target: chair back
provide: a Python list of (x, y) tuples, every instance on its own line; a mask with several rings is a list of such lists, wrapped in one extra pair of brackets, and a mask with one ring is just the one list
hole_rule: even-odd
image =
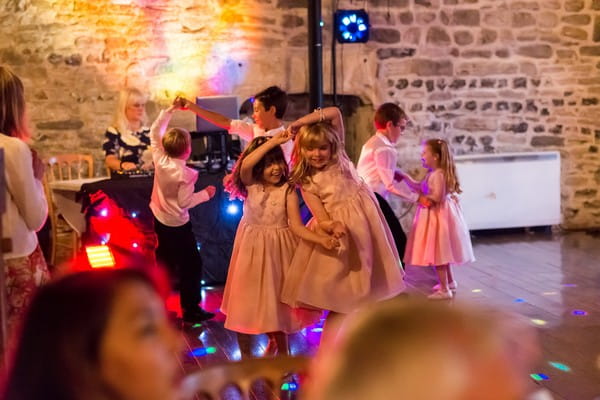
[(185, 399), (197, 398), (211, 400), (223, 399), (231, 396), (224, 396), (224, 391), (232, 387), (236, 389), (243, 400), (251, 399), (250, 392), (254, 384), (261, 381), (266, 381), (278, 398), (286, 398), (279, 394), (282, 386), (286, 380), (286, 376), (297, 373), (304, 373), (308, 366), (309, 358), (296, 356), (281, 356), (273, 358), (259, 358), (213, 366), (189, 373), (184, 379), (183, 384)]
[(49, 181), (60, 180), (67, 180), (85, 178), (92, 178), (94, 171), (93, 157), (91, 155), (83, 154), (62, 154), (49, 157), (46, 161), (48, 170), (47, 171)]

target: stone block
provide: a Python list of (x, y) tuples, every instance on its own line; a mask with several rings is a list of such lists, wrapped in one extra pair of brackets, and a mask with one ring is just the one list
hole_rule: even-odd
[(381, 48), (377, 50), (377, 55), (378, 59), (383, 60), (391, 58), (399, 58), (412, 57), (415, 53), (416, 49), (412, 48)]
[(404, 8), (408, 6), (409, 2), (409, 0), (368, 0), (369, 5), (373, 7), (395, 8)]
[(462, 88), (466, 86), (466, 81), (463, 79), (454, 79), (450, 85), (448, 86), (452, 89), (458, 89)]
[(308, 5), (308, 0), (278, 0), (277, 4), (277, 8), (284, 9), (302, 8), (306, 9)]
[(595, 42), (599, 42), (600, 40), (600, 17), (596, 16), (594, 19), (593, 38), (593, 39)]
[(483, 21), (485, 26), (492, 27), (505, 28), (511, 26), (511, 22), (512, 14), (508, 10), (500, 8), (494, 8), (493, 11), (488, 11), (483, 14)]
[(446, 60), (437, 61), (433, 60), (417, 59), (419, 60), (414, 60), (413, 65), (414, 72), (419, 76), (453, 76), (453, 66), (451, 62)]
[(428, 44), (443, 46), (447, 46), (451, 44), (450, 36), (448, 34), (443, 28), (436, 27), (432, 27), (427, 31), (426, 40)]
[(492, 132), (496, 131), (497, 127), (497, 123), (495, 119), (489, 118), (462, 118), (456, 120), (453, 125), (454, 128), (471, 132)]
[(68, 119), (70, 120), (52, 121), (45, 121), (36, 123), (36, 128), (42, 130), (76, 130), (82, 128), (84, 124), (81, 120), (77, 119)]
[(580, 49), (580, 55), (585, 56), (600, 56), (600, 46), (582, 46)]
[(591, 20), (591, 16), (584, 14), (577, 14), (573, 15), (570, 15), (562, 17), (562, 22), (573, 25), (586, 25), (590, 24)]
[(371, 30), (370, 39), (375, 42), (383, 43), (388, 44), (399, 43), (401, 39), (401, 35), (399, 31), (395, 29), (389, 28), (375, 28)]
[(566, 0), (565, 3), (565, 10), (569, 12), (577, 12), (581, 11), (584, 7), (584, 1), (582, 0)]
[(429, 24), (435, 20), (436, 18), (436, 14), (432, 12), (421, 12), (416, 14), (416, 21), (418, 25), (425, 25)]
[(483, 103), (481, 107), (481, 111), (485, 111), (490, 110), (493, 108), (493, 102), (489, 101), (487, 101)]
[(281, 22), (281, 26), (283, 27), (290, 28), (294, 28), (303, 26), (305, 22), (304, 18), (294, 15), (284, 15)]
[(545, 44), (535, 44), (531, 45), (528, 45), (517, 48), (516, 53), (522, 56), (536, 58), (551, 58), (553, 54), (552, 46)]
[(536, 23), (536, 19), (531, 13), (527, 12), (514, 12), (511, 19), (511, 26), (514, 28), (520, 28), (530, 26), (534, 26)]
[(474, 40), (474, 38), (470, 31), (458, 31), (454, 33), (454, 39), (455, 43), (462, 46), (472, 44)]
[(460, 10), (454, 10), (452, 14), (451, 25), (458, 25), (471, 26), (475, 27), (480, 25), (480, 14), (479, 10), (475, 9), (464, 9)]
[(479, 44), (484, 45), (490, 44), (496, 42), (498, 35), (497, 31), (489, 29), (482, 29), (480, 33), (480, 35), (478, 41)]
[(578, 28), (566, 26), (564, 26), (561, 31), (562, 35), (573, 39), (582, 40), (587, 40), (587, 33), (585, 30)]
[(399, 16), (400, 23), (404, 24), (405, 25), (409, 25), (413, 23), (414, 19), (413, 13), (411, 12), (401, 12)]
[(564, 146), (564, 138), (557, 136), (534, 136), (531, 141), (531, 146), (536, 147), (560, 147)]

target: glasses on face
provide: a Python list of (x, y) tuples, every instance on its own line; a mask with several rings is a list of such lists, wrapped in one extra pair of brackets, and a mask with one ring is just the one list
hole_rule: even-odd
[(132, 103), (134, 104), (129, 104), (128, 107), (135, 108), (145, 108), (146, 104), (144, 103)]
[(400, 127), (405, 128), (411, 126), (412, 126), (412, 122), (406, 119), (403, 119), (398, 122), (398, 123), (393, 126), (398, 127)]

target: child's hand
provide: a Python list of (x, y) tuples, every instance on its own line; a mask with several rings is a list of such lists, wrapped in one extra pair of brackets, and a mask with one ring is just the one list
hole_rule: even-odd
[(43, 178), (45, 173), (46, 167), (44, 163), (39, 156), (37, 152), (33, 149), (31, 149), (32, 161), (32, 165), (34, 176), (37, 180), (41, 181)]
[(132, 170), (137, 169), (137, 165), (135, 163), (131, 162), (121, 162), (121, 164), (120, 165), (122, 170)]
[(331, 227), (331, 234), (332, 234), (334, 238), (338, 239), (342, 237), (346, 234), (346, 230), (344, 226), (341, 222), (337, 221), (333, 221)]
[(433, 204), (433, 202), (428, 198), (422, 195), (419, 195), (418, 202), (421, 206), (428, 208), (432, 206)]
[(299, 122), (299, 120), (297, 120), (288, 125), (287, 131), (288, 130), (290, 133), (292, 138), (294, 138), (298, 132), (299, 130), (304, 124)]
[(174, 100), (172, 104), (175, 107), (180, 109), (185, 110), (187, 109), (188, 101), (186, 98), (179, 96), (177, 96)]
[(216, 190), (215, 186), (211, 185), (210, 185), (205, 188), (205, 189), (209, 196), (209, 199), (214, 197), (216, 193)]
[(323, 236), (320, 241), (321, 246), (328, 250), (332, 250), (339, 247), (340, 245), (339, 240), (335, 238), (328, 236)]
[(404, 173), (402, 171), (398, 170), (396, 170), (394, 174), (394, 180), (398, 181), (402, 181), (405, 177)]
[(292, 135), (290, 131), (288, 130), (283, 130), (274, 135), (271, 139), (272, 140), (276, 142), (277, 144), (281, 144), (285, 143), (291, 139)]

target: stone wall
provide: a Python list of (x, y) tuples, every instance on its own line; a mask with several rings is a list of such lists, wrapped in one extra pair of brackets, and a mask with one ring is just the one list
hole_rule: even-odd
[[(526, 1), (483, 0), (368, 0), (364, 2), (341, 0), (338, 8), (366, 8), (371, 17), (372, 33), (369, 43), (337, 46), (338, 93), (360, 96), (364, 105), (349, 119), (355, 122), (349, 153), (356, 156), (366, 136), (373, 105), (392, 100), (409, 111), (414, 124), (399, 146), (405, 169), (418, 171), (419, 141), (430, 136), (448, 138), (456, 153), (560, 150), (562, 157), (562, 209), (566, 228), (600, 227), (600, 155), (600, 123), (596, 117), (600, 109), (600, 0), (548, 0)], [(269, 85), (278, 84), (291, 93), (304, 93), (308, 91), (306, 51), (306, 0), (27, 0), (5, 0), (0, 7), (0, 62), (12, 66), (25, 82), (37, 147), (45, 154), (64, 152), (89, 152), (102, 159), (100, 148), (105, 128), (110, 122), (119, 88), (125, 85), (141, 86), (152, 97), (148, 112), (153, 117), (160, 105), (179, 92), (188, 96), (237, 93), (242, 99)], [(325, 92), (330, 92), (331, 1), (323, 1)], [(182, 112), (173, 123), (193, 128), (193, 116)]]

